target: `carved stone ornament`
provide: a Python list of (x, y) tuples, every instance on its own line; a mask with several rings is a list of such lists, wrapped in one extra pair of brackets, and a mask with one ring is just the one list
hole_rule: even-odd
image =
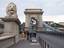
[(12, 2), (9, 4), (8, 5), (6, 9), (7, 16), (16, 16), (17, 18), (17, 12), (16, 5)]

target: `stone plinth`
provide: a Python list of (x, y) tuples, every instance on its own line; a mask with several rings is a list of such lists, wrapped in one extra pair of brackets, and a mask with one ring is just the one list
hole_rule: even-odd
[(16, 41), (17, 43), (19, 40), (19, 28), (20, 22), (18, 18), (0, 18), (1, 19), (4, 21), (4, 32), (0, 35), (2, 36), (15, 35)]

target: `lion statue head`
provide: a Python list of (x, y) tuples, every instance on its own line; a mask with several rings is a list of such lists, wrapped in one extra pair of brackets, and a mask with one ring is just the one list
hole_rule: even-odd
[(16, 5), (12, 2), (9, 4), (8, 5), (6, 9), (7, 16), (17, 16), (17, 12)]

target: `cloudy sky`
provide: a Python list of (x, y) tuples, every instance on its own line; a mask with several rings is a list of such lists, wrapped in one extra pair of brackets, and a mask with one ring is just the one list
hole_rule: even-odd
[[(32, 7), (37, 8), (42, 8), (44, 11), (44, 15), (43, 16), (53, 16), (57, 16), (55, 17), (54, 18), (56, 19), (53, 19), (53, 20), (57, 19), (58, 19), (57, 22), (61, 20), (62, 21), (64, 21), (63, 18), (64, 18), (63, 14), (64, 16), (64, 0), (0, 0), (0, 15), (1, 17), (6, 16), (6, 7), (10, 2), (14, 2), (17, 6), (17, 12), (18, 16), (22, 23), (23, 21), (24, 23), (25, 19), (24, 10), (27, 8), (34, 8)], [(47, 20), (49, 20), (49, 17), (46, 17), (46, 18), (45, 17), (44, 18), (45, 18), (44, 20), (46, 19), (47, 18)], [(52, 17), (51, 17), (51, 21), (52, 19), (53, 18), (54, 17)], [(58, 16), (60, 16), (62, 17), (57, 17)], [(58, 18), (62, 18), (60, 19)]]

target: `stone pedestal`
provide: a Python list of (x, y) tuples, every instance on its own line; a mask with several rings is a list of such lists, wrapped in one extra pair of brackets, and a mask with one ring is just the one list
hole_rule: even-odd
[(18, 18), (1, 18), (4, 22), (4, 33), (0, 36), (6, 36), (11, 35), (15, 35), (15, 41), (18, 42), (20, 40), (19, 35), (19, 31), (20, 33), (19, 28), (20, 22)]

